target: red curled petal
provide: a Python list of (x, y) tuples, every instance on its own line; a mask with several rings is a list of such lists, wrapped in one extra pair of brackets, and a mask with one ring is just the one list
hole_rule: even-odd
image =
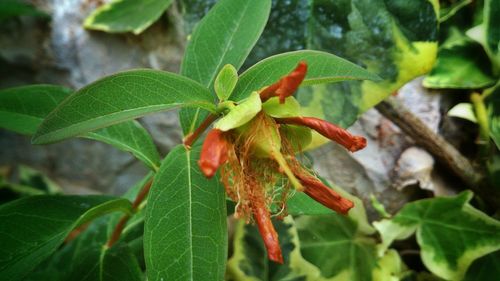
[(224, 139), (223, 131), (216, 129), (212, 129), (207, 135), (202, 147), (200, 158), (198, 164), (201, 170), (206, 177), (210, 178), (214, 176), (218, 168), (228, 160), (228, 154), (229, 144), (225, 138)]
[(343, 146), (350, 151), (353, 152), (357, 151), (366, 147), (366, 138), (359, 136), (354, 136), (344, 129), (333, 124), (318, 118), (310, 117), (291, 117), (287, 118), (275, 118), (276, 122), (282, 124), (289, 124), (305, 126), (310, 128), (316, 131), (327, 138), (338, 143)]
[(297, 175), (305, 189), (304, 192), (310, 197), (319, 203), (330, 209), (342, 214), (347, 214), (350, 209), (354, 207), (354, 203), (348, 199), (343, 197), (332, 189), (328, 187), (315, 177), (309, 176)]
[(284, 103), (285, 99), (293, 94), (297, 89), (302, 82), (306, 75), (307, 71), (307, 65), (305, 61), (301, 61), (293, 71), (289, 74), (283, 77), (277, 82), (269, 86), (260, 92), (260, 96), (263, 103), (270, 98), (275, 96), (279, 96), (280, 103)]
[(277, 233), (275, 230), (271, 220), (270, 214), (265, 205), (254, 202), (252, 206), (254, 218), (258, 226), (259, 231), (265, 245), (268, 254), (268, 258), (273, 261), (278, 263), (283, 264), (283, 259)]

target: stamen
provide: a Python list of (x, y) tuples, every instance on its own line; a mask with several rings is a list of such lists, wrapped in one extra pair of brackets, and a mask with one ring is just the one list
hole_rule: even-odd
[(344, 129), (335, 125), (324, 120), (312, 117), (291, 117), (287, 118), (275, 118), (275, 121), (280, 124), (288, 124), (305, 126), (310, 128), (316, 131), (327, 138), (338, 143), (343, 146), (350, 151), (354, 152), (364, 148), (366, 145), (366, 139), (361, 136), (354, 136)]

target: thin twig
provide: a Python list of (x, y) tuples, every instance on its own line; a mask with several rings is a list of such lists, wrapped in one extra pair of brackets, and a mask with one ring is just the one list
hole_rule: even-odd
[(493, 190), (487, 185), (487, 181), (484, 175), (480, 170), (475, 168), (468, 159), (463, 156), (460, 152), (442, 137), (434, 132), (423, 122), (406, 108), (406, 107), (394, 97), (390, 97), (375, 107), (379, 112), (394, 123), (404, 132), (408, 135), (419, 145), (434, 155), (434, 157), (462, 180), (471, 189), (477, 194), (481, 196), (483, 200), (487, 201), (491, 206), (496, 207), (500, 206), (500, 197), (492, 195)]
[[(127, 223), (131, 216), (131, 215), (127, 214), (123, 215), (117, 225), (116, 225), (114, 230), (106, 244), (107, 247), (109, 248), (115, 244), (119, 239)], [(132, 213), (138, 212), (137, 211), (141, 203), (146, 197), (151, 187), (153, 179), (150, 179), (143, 187), (139, 192), (136, 197), (132, 205)]]
[(211, 114), (206, 117), (206, 118), (195, 131), (189, 134), (184, 138), (183, 143), (187, 148), (190, 148), (193, 144), (208, 127), (219, 117), (215, 114)]

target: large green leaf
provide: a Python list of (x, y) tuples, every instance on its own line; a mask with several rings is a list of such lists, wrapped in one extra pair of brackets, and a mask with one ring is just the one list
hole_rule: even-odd
[[(73, 91), (63, 87), (51, 85), (32, 85), (0, 90), (0, 128), (4, 128), (25, 135), (33, 135), (45, 117)], [(96, 140), (110, 144), (117, 148), (131, 153), (154, 170), (158, 169), (160, 161), (160, 156), (149, 133), (137, 122), (131, 121), (119, 124), (85, 134), (82, 137)]]
[(263, 35), (249, 58), (249, 62), (254, 63), (271, 55), (288, 51), (303, 49), (314, 49), (329, 52), (365, 67), (370, 71), (379, 75), (384, 80), (379, 82), (367, 81), (359, 82), (353, 81), (300, 88), (297, 96), (302, 105), (307, 107), (305, 114), (325, 119), (345, 127), (351, 125), (361, 113), (372, 107), (410, 80), (429, 71), (433, 66), (437, 51), (437, 32), (438, 22), (436, 13), (438, 9), (438, 0), (339, 0), (335, 1), (317, 0), (309, 1), (299, 0), (273, 1), (273, 10)]
[(366, 81), (360, 82), (349, 82), (313, 87), (314, 96), (308, 91), (299, 92), (298, 98), (301, 103), (308, 108), (307, 112), (317, 117), (326, 119), (345, 127), (349, 126), (357, 119), (358, 115), (377, 104), (412, 79), (429, 71), (433, 65), (437, 51), (437, 0), (416, 0), (412, 1), (398, 0), (352, 0), (332, 1), (314, 0), (312, 6), (308, 32), (310, 40), (307, 47), (328, 51), (361, 65), (366, 66), (368, 70), (379, 75), (384, 80), (379, 82)]
[(98, 129), (143, 116), (147, 114), (158, 112), (177, 107), (187, 106), (202, 107), (208, 110), (215, 110), (215, 106), (207, 89), (190, 79), (168, 72), (153, 70), (142, 69), (122, 72), (101, 79), (79, 90), (68, 97), (51, 112), (42, 123), (33, 138), (33, 143), (38, 144), (49, 143), (76, 136)]
[(201, 148), (195, 146), (191, 151), (181, 145), (173, 149), (164, 160), (155, 178), (150, 192), (146, 209), (144, 245), (148, 279), (153, 281), (168, 280), (214, 280), (218, 281), (223, 278), (227, 253), (226, 206), (224, 189), (218, 184), (218, 179), (207, 180), (201, 173), (197, 164)]
[(475, 259), (500, 249), (500, 223), (468, 204), (472, 197), (472, 192), (465, 191), (455, 197), (445, 197), (422, 200), (407, 204), (393, 219), (373, 223), (382, 236), (383, 243), (387, 248), (394, 240), (404, 239), (416, 232), (417, 241), (421, 249), (421, 258), (428, 269), (439, 277), (450, 280), (458, 280), (462, 278), (470, 265)]
[(495, 80), (492, 73), (491, 63), (487, 55), (480, 44), (471, 40), (456, 31), (440, 48), (437, 61), (434, 67), (428, 76), (424, 79), (423, 84), (425, 87), (434, 88), (471, 89), (482, 88), (495, 84)]
[(290, 52), (273, 56), (263, 60), (251, 67), (242, 74), (230, 99), (237, 101), (248, 96), (252, 91), (256, 91), (265, 86), (273, 84), (296, 67), (299, 62), (303, 61), (307, 62), (308, 68), (307, 74), (301, 86), (336, 82), (348, 80), (377, 80), (379, 77), (348, 61), (334, 55), (320, 51), (306, 50)]
[[(216, 76), (225, 64), (230, 64), (239, 69), (262, 33), (270, 11), (271, 0), (220, 0), (198, 24), (192, 34), (185, 53), (181, 67), (181, 74), (193, 79), (213, 91), (213, 86)], [(185, 133), (192, 132), (197, 125), (205, 118), (207, 112), (197, 109), (182, 109), (180, 115), (182, 127)], [(212, 100), (216, 96), (211, 96)]]
[(109, 236), (106, 231), (110, 216), (108, 215), (92, 221), (75, 239), (68, 242), (63, 246), (49, 258), (42, 263), (23, 280), (28, 281), (102, 281), (113, 280), (136, 281), (143, 280), (142, 276), (144, 275), (138, 265), (137, 259), (131, 254), (130, 247), (124, 243), (119, 243), (110, 248), (103, 247)]
[(6, 280), (19, 280), (46, 258), (52, 254), (74, 228), (106, 213), (120, 210), (126, 212), (130, 211), (131, 205), (128, 200), (104, 196), (35, 196), (17, 200), (0, 206), (0, 240), (3, 246), (0, 251), (0, 276)]
[(498, 16), (500, 13), (500, 1), (494, 0), (485, 0), (484, 3), (485, 4), (483, 13), (484, 17), (484, 21), (483, 23), (485, 31), (486, 43), (485, 45), (488, 52), (492, 58), (494, 62), (496, 73), (498, 75), (500, 75), (500, 17)]
[(84, 23), (84, 27), (90, 29), (99, 30), (112, 33), (131, 32), (138, 35), (151, 25), (162, 15), (172, 2), (172, 0), (115, 0), (112, 2), (101, 6), (92, 13), (91, 15), (87, 17)]

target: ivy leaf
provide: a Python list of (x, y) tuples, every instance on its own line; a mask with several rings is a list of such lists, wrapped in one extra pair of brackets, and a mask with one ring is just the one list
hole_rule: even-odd
[(135, 0), (115, 0), (112, 2), (101, 6), (85, 19), (84, 27), (88, 29), (99, 30), (111, 33), (132, 32), (135, 34), (140, 34), (157, 20), (158, 20), (172, 2), (172, 0), (143, 0), (139, 1)]
[(322, 215), (307, 217), (301, 217), (296, 222), (301, 243), (300, 245), (302, 254), (305, 259), (318, 267), (321, 271), (321, 275), (325, 278), (330, 278), (334, 277), (349, 280), (372, 280), (371, 276), (377, 265), (377, 256), (374, 239), (370, 238), (363, 233), (359, 231), (356, 223), (348, 217), (336, 214), (330, 215)]
[(266, 250), (261, 237), (256, 226), (252, 224), (245, 224), (244, 220), (239, 220), (236, 225), (233, 243), (233, 254), (228, 262), (226, 278), (227, 281), (249, 280), (250, 281), (270, 281), (293, 280), (299, 281), (314, 280), (319, 276), (319, 270), (313, 265), (308, 262), (301, 256), (300, 249), (300, 244), (295, 223), (290, 215), (283, 220), (273, 220), (273, 224), (278, 234), (285, 264), (281, 265), (269, 261), (267, 257)]
[(253, 92), (248, 98), (236, 106), (230, 109), (229, 113), (225, 116), (220, 119), (214, 124), (214, 128), (216, 128), (222, 131), (227, 131), (241, 126), (245, 124), (255, 117), (262, 109), (262, 105), (259, 93)]
[(224, 101), (228, 99), (235, 87), (238, 80), (238, 76), (237, 71), (231, 64), (226, 64), (222, 69), (217, 76), (214, 83), (214, 89), (220, 101)]
[(379, 80), (378, 76), (369, 72), (362, 68), (346, 60), (331, 54), (319, 51), (307, 50), (303, 50), (280, 54), (267, 58), (252, 66), (241, 75), (231, 99), (237, 101), (248, 96), (251, 92), (272, 84), (295, 68), (300, 61), (307, 61), (308, 69), (307, 74), (301, 85), (302, 86), (343, 81), (348, 80), (362, 80), (366, 79), (373, 80)]
[(104, 214), (115, 211), (122, 211), (129, 212), (131, 208), (129, 200), (103, 196), (34, 196), (17, 200), (0, 206), (0, 240), (4, 242), (0, 253), (0, 275), (7, 280), (20, 280), (41, 262), (55, 251), (74, 228)]
[(484, 256), (474, 261), (470, 266), (463, 280), (464, 281), (495, 281), (500, 275), (500, 251), (497, 251), (490, 254)]
[(201, 147), (195, 147), (191, 150), (187, 150), (184, 146), (179, 145), (170, 152), (163, 162), (160, 170), (155, 177), (148, 199), (148, 204), (146, 208), (144, 246), (148, 280), (156, 281), (165, 280), (214, 280), (218, 281), (223, 279), (227, 252), (226, 202), (224, 190), (219, 184), (218, 179), (207, 180), (201, 173), (196, 162), (199, 158)]
[[(25, 135), (33, 135), (45, 117), (65, 99), (72, 91), (64, 87), (51, 85), (32, 85), (0, 90), (0, 128), (4, 128)], [(111, 145), (121, 150), (131, 153), (153, 170), (157, 170), (160, 162), (160, 157), (151, 137), (147, 131), (137, 122), (132, 121), (119, 124), (85, 134), (81, 137), (100, 141)]]
[(274, 54), (303, 49), (319, 50), (334, 54), (364, 67), (369, 71), (382, 77), (383, 81), (352, 81), (307, 87), (301, 87), (296, 97), (305, 109), (304, 114), (326, 120), (344, 127), (350, 126), (360, 114), (372, 107), (412, 79), (428, 72), (433, 67), (437, 51), (438, 19), (437, 13), (439, 5), (437, 0), (392, 1), (352, 0), (327, 1), (317, 0), (309, 1), (291, 0), (273, 2), (273, 11), (262, 36), (248, 59), (249, 65)]
[[(181, 74), (190, 78), (200, 83), (209, 89), (212, 89), (216, 76), (224, 65), (230, 64), (239, 69), (262, 33), (270, 11), (271, 0), (220, 0), (197, 25), (189, 41), (181, 66)], [(203, 120), (207, 113), (198, 109), (185, 109), (180, 112), (181, 124), (185, 134), (193, 131)]]
[(477, 123), (477, 119), (474, 112), (473, 105), (470, 103), (459, 103), (449, 110), (447, 114), (449, 116), (461, 118), (467, 120), (468, 120), (474, 123)]
[(445, 197), (421, 200), (407, 204), (392, 220), (384, 220), (374, 223), (375, 228), (380, 232), (385, 248), (395, 240), (404, 239), (416, 232), (417, 241), (421, 249), (421, 257), (423, 262), (430, 271), (439, 277), (450, 280), (458, 280), (462, 278), (473, 261), (478, 258), (500, 249), (500, 223), (474, 208), (468, 203), (472, 197), (472, 192), (466, 191), (454, 197)]
[(32, 140), (34, 144), (43, 144), (50, 143), (76, 136), (98, 129), (143, 116), (148, 114), (184, 106), (201, 107), (214, 112), (215, 107), (207, 89), (190, 79), (168, 72), (153, 70), (142, 69), (122, 72), (101, 79), (73, 93), (60, 104), (47, 116), (38, 129)]
[(493, 77), (490, 60), (480, 44), (473, 41), (464, 36), (457, 31), (441, 46), (438, 54), (438, 58), (434, 67), (428, 76), (424, 79), (423, 83), (424, 87), (433, 88), (472, 89), (483, 88), (494, 84), (496, 80)]

